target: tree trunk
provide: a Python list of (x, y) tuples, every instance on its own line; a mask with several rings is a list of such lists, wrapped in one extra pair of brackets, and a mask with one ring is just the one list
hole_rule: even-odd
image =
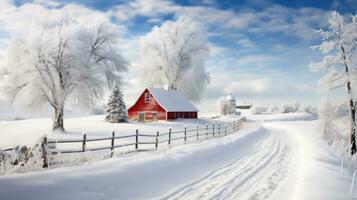
[(351, 145), (351, 153), (352, 155), (356, 153), (357, 149), (356, 144), (356, 135), (355, 137), (356, 131), (355, 110), (355, 104), (353, 98), (351, 83), (350, 78), (349, 65), (348, 67), (345, 51), (343, 45), (341, 45), (342, 54), (343, 56), (345, 69), (346, 85), (348, 93), (349, 98), (349, 102), (350, 120), (350, 127)]
[(351, 153), (352, 155), (356, 153), (357, 149), (356, 144), (356, 135), (355, 137), (356, 131), (356, 123), (355, 112), (356, 108), (354, 102), (352, 93), (351, 84), (349, 80), (347, 83), (347, 87), (349, 95), (349, 101), (350, 119), (350, 123), (351, 141)]
[(356, 130), (355, 113), (355, 108), (356, 110), (354, 103), (353, 104), (353, 99), (350, 98), (350, 111), (351, 123), (350, 127), (351, 125), (351, 154), (355, 154), (357, 149), (356, 146), (356, 136), (355, 138)]
[(63, 118), (63, 111), (64, 113), (63, 107), (61, 108), (54, 108), (55, 111), (53, 125), (53, 130), (56, 131), (60, 131), (64, 132), (65, 130), (64, 131)]

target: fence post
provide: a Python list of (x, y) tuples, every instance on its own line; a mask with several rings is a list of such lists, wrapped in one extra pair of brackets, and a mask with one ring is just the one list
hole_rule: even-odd
[(213, 131), (213, 139), (215, 137), (215, 133), (214, 130), (215, 132), (214, 124), (212, 125)]
[(86, 134), (83, 134), (83, 138), (82, 147), (82, 152), (85, 152), (86, 146)]
[(41, 146), (42, 152), (43, 164), (43, 168), (47, 168), (48, 167), (47, 152), (47, 137), (46, 135), (43, 139)]
[(111, 157), (113, 157), (113, 152), (114, 154), (113, 150), (114, 152), (114, 145), (115, 133), (113, 130), (112, 134), (111, 145)]
[(187, 138), (187, 127), (185, 125), (184, 130), (184, 141), (186, 144)]
[(199, 127), (197, 124), (196, 127), (197, 140), (199, 140), (199, 129), (198, 131)]
[(227, 134), (227, 124), (225, 124), (225, 137)]
[(157, 131), (156, 140), (155, 147), (157, 150), (158, 146), (158, 143), (159, 131)]
[(168, 145), (172, 144), (171, 143), (171, 126), (169, 129), (169, 134)]
[(220, 137), (220, 122), (218, 125), (218, 134)]
[(135, 149), (138, 150), (138, 142), (139, 138), (137, 137), (139, 137), (139, 133), (138, 129), (136, 129), (136, 133), (135, 140), (136, 140), (135, 145)]

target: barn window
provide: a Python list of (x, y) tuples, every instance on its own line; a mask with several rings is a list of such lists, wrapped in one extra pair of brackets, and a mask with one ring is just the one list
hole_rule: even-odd
[(149, 103), (150, 101), (150, 93), (145, 93), (145, 103)]

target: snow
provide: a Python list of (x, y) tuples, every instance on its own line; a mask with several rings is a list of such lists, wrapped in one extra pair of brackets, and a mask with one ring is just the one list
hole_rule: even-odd
[(185, 111), (190, 112), (196, 112), (199, 110), (198, 109), (194, 107), (182, 92), (175, 90), (167, 90), (159, 88), (148, 88), (149, 91), (152, 95), (163, 108), (168, 112), (175, 112), (173, 111), (181, 112)]
[[(55, 133), (51, 131), (52, 120), (49, 118), (29, 119), (13, 121), (0, 121), (0, 149), (12, 148), (18, 145), (24, 145), (31, 146), (42, 136), (46, 135), (50, 138), (81, 138), (83, 133), (87, 134), (88, 137), (110, 137), (114, 130), (117, 136), (124, 135), (135, 134), (135, 130), (138, 128), (140, 133), (156, 135), (156, 131), (165, 132), (171, 127), (173, 131), (177, 130), (182, 131), (186, 125), (188, 129), (197, 125), (202, 126), (208, 124), (221, 122), (219, 118), (213, 120), (209, 118), (189, 119), (180, 119), (173, 121), (162, 121), (150, 123), (140, 123), (136, 122), (120, 123), (109, 123), (105, 122), (105, 115), (97, 115), (93, 116), (66, 118), (64, 120), (66, 132), (65, 134), (61, 133)], [(231, 119), (229, 120), (237, 120), (241, 117)], [(223, 120), (226, 121), (230, 119), (225, 119)]]
[(20, 107), (30, 108), (34, 110), (42, 108), (49, 105), (53, 108), (55, 114), (53, 128), (59, 130), (63, 131), (63, 116), (64, 106), (71, 105), (84, 108), (90, 108), (94, 106), (97, 101), (101, 99), (105, 91), (105, 86), (115, 83), (121, 83), (121, 73), (127, 71), (128, 63), (121, 55), (117, 46), (118, 40), (116, 35), (118, 30), (111, 23), (100, 20), (96, 20), (89, 24), (86, 24), (59, 12), (56, 16), (44, 18), (25, 36), (12, 40), (4, 57), (5, 63), (3, 72), (0, 76), (4, 76), (1, 90), (10, 102)]
[(319, 123), (315, 120), (313, 121), (273, 122), (265, 123), (264, 127), (271, 129), (285, 130), (290, 135), (291, 145), (295, 148), (292, 148), (292, 166), (287, 175), (287, 179), (281, 187), (281, 190), (286, 192), (277, 193), (273, 199), (334, 199), (349, 199), (349, 190), (351, 183), (351, 175), (347, 169), (340, 169), (340, 165), (341, 161), (321, 139), (319, 134), (317, 134), (317, 130), (319, 130)]
[(209, 76), (206, 70), (206, 62), (209, 56), (208, 53), (209, 47), (204, 28), (196, 21), (191, 18), (181, 16), (175, 21), (169, 21), (162, 22), (160, 26), (154, 27), (150, 32), (140, 39), (141, 67), (143, 71), (141, 79), (146, 86), (150, 86), (159, 85), (163, 87), (167, 85), (173, 89), (177, 89), (185, 94), (187, 98), (195, 102), (199, 102), (200, 101), (209, 81)]
[(226, 98), (227, 101), (235, 101), (235, 96), (234, 98), (233, 94), (229, 94)]
[[(340, 160), (320, 138), (318, 121), (312, 115), (304, 113), (290, 113), (286, 114), (247, 115), (248, 122), (239, 132), (228, 136), (160, 150), (155, 152), (143, 152), (114, 158), (81, 166), (55, 169), (0, 177), (0, 190), (1, 198), (14, 200), (19, 199), (77, 199), (178, 199), (315, 199), (349, 199), (349, 192), (352, 179), (349, 171), (345, 169), (340, 169)], [(70, 119), (67, 124), (75, 124), (79, 122), (107, 128), (93, 117)], [(170, 123), (179, 126), (190, 121), (183, 120)], [(218, 120), (233, 120), (233, 116), (227, 116)], [(156, 123), (157, 126), (167, 126), (167, 123)], [(155, 124), (146, 124), (147, 129)], [(5, 135), (0, 135), (1, 140)]]

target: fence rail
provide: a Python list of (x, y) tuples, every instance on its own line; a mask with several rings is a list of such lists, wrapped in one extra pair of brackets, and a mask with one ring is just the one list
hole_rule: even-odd
[[(131, 134), (118, 136), (113, 131), (111, 136), (92, 138), (94, 137), (87, 138), (86, 133), (80, 138), (66, 138), (58, 139), (43, 137), (43, 140), (40, 146), (43, 160), (43, 168), (47, 168), (50, 163), (49, 158), (61, 154), (67, 154), (91, 152), (106, 150), (110, 150), (108, 156), (113, 157), (115, 149), (127, 147), (131, 147), (135, 151), (156, 150), (165, 144), (169, 146), (176, 141), (181, 141), (185, 143), (188, 141), (195, 141), (204, 140), (209, 138), (222, 137), (238, 131), (241, 124), (245, 121), (245, 118), (232, 122), (213, 124), (207, 124), (203, 126), (198, 125), (191, 127), (186, 127), (182, 130), (177, 130), (173, 131), (170, 127), (167, 132), (160, 133), (158, 130), (155, 134), (140, 133), (138, 128), (135, 130), (135, 134)], [(58, 148), (58, 144), (72, 144), (74, 143), (80, 144), (81, 148)], [(107, 141), (111, 144), (91, 147), (86, 147), (93, 142), (98, 142), (100, 141)], [(3, 151), (11, 151), (15, 148), (4, 149)], [(134, 139), (134, 141), (128, 141), (123, 139)], [(58, 162), (56, 161), (51, 163), (54, 164)]]

